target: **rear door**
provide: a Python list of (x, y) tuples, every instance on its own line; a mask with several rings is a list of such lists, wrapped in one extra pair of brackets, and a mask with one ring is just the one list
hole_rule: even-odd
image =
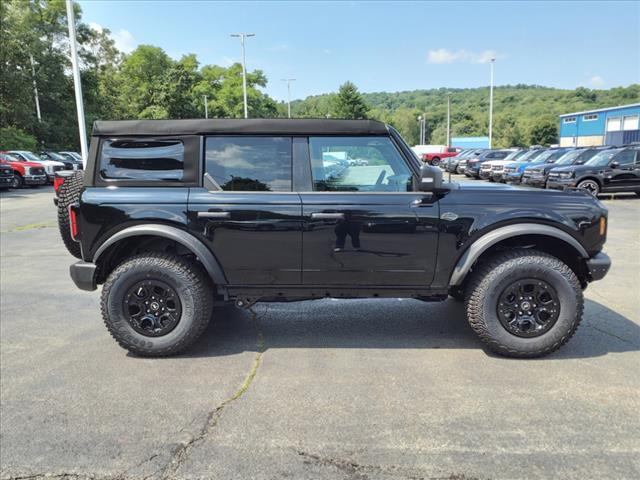
[(189, 228), (209, 246), (221, 265), (229, 283), (233, 285), (298, 285), (301, 281), (302, 238), (301, 205), (300, 196), (292, 191), (292, 138), (285, 136), (210, 136), (205, 139), (205, 157), (202, 187), (191, 189), (188, 206), (189, 210)]
[[(309, 137), (312, 182), (311, 191), (300, 192), (303, 205), (303, 285), (358, 286), (429, 286), (433, 278), (436, 261), (439, 211), (436, 197), (429, 193), (412, 191), (412, 168), (389, 137)], [(349, 165), (348, 159), (364, 159), (368, 165)]]

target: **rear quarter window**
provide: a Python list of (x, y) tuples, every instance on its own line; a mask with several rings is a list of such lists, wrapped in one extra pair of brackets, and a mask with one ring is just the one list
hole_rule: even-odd
[(171, 181), (182, 181), (184, 177), (184, 143), (180, 140), (129, 140), (110, 139), (103, 142), (100, 161), (100, 176), (106, 180)]

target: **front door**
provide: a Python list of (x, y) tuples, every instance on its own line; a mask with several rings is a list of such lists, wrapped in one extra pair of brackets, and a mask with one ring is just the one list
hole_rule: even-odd
[(412, 191), (412, 170), (389, 137), (310, 137), (309, 142), (313, 192), (301, 192), (304, 225), (303, 240), (302, 280), (304, 285), (358, 286), (429, 286), (433, 278), (436, 259), (438, 232), (438, 204), (433, 194)]
[(604, 190), (620, 191), (629, 190), (634, 190), (640, 188), (640, 159), (639, 157), (640, 149), (632, 148), (627, 148), (622, 151), (613, 157), (609, 166), (605, 168), (604, 177)]
[(230, 285), (299, 285), (301, 280), (302, 236), (301, 205), (299, 194), (292, 192), (292, 138), (286, 137), (213, 136), (206, 138), (203, 187), (191, 189), (189, 199), (189, 228), (208, 245), (220, 263)]

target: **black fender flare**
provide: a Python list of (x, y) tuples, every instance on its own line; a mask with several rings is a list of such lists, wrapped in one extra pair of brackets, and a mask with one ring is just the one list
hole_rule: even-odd
[(221, 286), (226, 285), (227, 281), (222, 268), (213, 254), (201, 241), (191, 234), (179, 228), (161, 224), (146, 224), (128, 227), (114, 234), (101, 244), (93, 256), (92, 262), (96, 265), (100, 257), (108, 248), (126, 238), (138, 236), (156, 236), (169, 239), (179, 243), (192, 252), (199, 260), (216, 285)]
[(473, 242), (459, 259), (454, 269), (450, 279), (449, 286), (451, 287), (460, 285), (471, 268), (478, 258), (488, 249), (499, 242), (509, 238), (525, 235), (540, 235), (553, 237), (563, 241), (573, 248), (582, 258), (589, 258), (589, 255), (582, 245), (573, 237), (564, 231), (556, 227), (542, 224), (528, 223), (504, 226), (488, 232)]

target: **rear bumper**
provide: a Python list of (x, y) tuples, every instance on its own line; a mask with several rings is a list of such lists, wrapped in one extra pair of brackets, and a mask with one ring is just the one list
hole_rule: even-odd
[(608, 272), (611, 266), (611, 261), (610, 257), (603, 252), (598, 252), (597, 254), (587, 260), (586, 263), (589, 274), (591, 281), (596, 281), (602, 279)]
[(88, 262), (80, 261), (70, 266), (70, 275), (74, 283), (79, 289), (89, 291), (96, 290), (97, 287), (95, 278), (96, 266), (95, 264)]

